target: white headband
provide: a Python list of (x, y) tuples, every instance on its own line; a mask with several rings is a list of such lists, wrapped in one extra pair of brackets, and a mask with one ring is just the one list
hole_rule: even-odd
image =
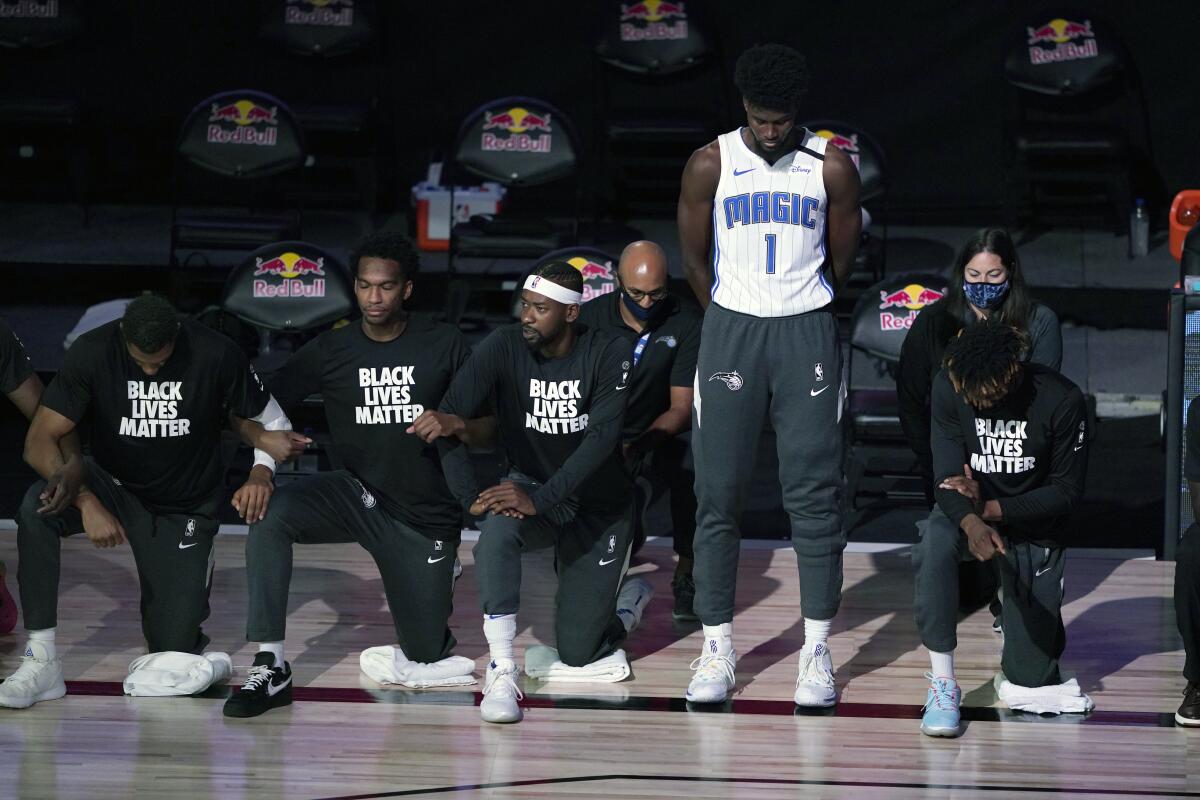
[(522, 288), (536, 292), (563, 304), (580, 304), (582, 300), (582, 294), (561, 286), (541, 276), (529, 275)]

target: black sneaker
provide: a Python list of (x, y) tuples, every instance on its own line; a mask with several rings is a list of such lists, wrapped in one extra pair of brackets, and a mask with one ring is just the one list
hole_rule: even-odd
[(223, 709), (224, 716), (242, 718), (258, 716), (273, 708), (292, 704), (292, 675), (289, 664), (285, 662), (282, 667), (276, 667), (274, 653), (264, 651), (256, 654), (253, 665), (249, 671), (249, 676), (243, 686), (232, 694), (226, 702)]
[(695, 587), (694, 580), (690, 574), (682, 574), (676, 576), (672, 581), (672, 589), (674, 596), (673, 620), (691, 622), (698, 621), (698, 617), (694, 611)]
[(1200, 726), (1200, 684), (1189, 683), (1184, 692), (1184, 700), (1175, 715), (1175, 720), (1178, 725), (1185, 726)]

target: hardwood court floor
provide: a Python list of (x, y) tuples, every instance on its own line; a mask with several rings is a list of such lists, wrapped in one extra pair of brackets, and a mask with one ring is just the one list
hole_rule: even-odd
[[(64, 546), (59, 638), (70, 694), (23, 711), (0, 710), (0, 797), (169, 797), (264, 798), (431, 797), (810, 798), (881, 797), (1200, 797), (1200, 733), (1170, 726), (1182, 686), (1182, 662), (1170, 600), (1173, 564), (1073, 557), (1068, 565), (1065, 610), (1069, 641), (1065, 662), (1098, 705), (1088, 719), (1018, 716), (996, 706), (991, 684), (1000, 643), (985, 609), (961, 623), (958, 659), (968, 729), (960, 740), (929, 739), (917, 731), (928, 659), (918, 645), (911, 613), (912, 580), (908, 553), (847, 554), (843, 608), (830, 639), (842, 699), (835, 716), (796, 715), (790, 700), (801, 633), (793, 551), (747, 545), (741, 556), (735, 642), (740, 651), (738, 696), (725, 713), (688, 711), (680, 699), (700, 642), (698, 630), (671, 622), (670, 545), (648, 544), (631, 570), (650, 579), (658, 591), (640, 628), (627, 643), (635, 675), (623, 684), (555, 685), (526, 680), (526, 719), (516, 726), (482, 726), (475, 705), (479, 687), (421, 692), (380, 688), (358, 673), (358, 651), (394, 639), (379, 580), (370, 558), (354, 545), (297, 547), (287, 646), (298, 689), (296, 704), (252, 720), (226, 720), (220, 713), (224, 687), (199, 698), (126, 698), (119, 689), (129, 661), (141, 653), (136, 577), (128, 548), (100, 552), (78, 536)], [(243, 639), (245, 583), (242, 536), (219, 536), (209, 636), (241, 666), (253, 658)], [(552, 640), (553, 574), (547, 557), (526, 557), (525, 599), (517, 648)], [(461, 654), (485, 663), (469, 543), (464, 543), (453, 624)], [(0, 637), (0, 671), (15, 668), (23, 636)], [(15, 572), (15, 534), (0, 530), (0, 556)]]

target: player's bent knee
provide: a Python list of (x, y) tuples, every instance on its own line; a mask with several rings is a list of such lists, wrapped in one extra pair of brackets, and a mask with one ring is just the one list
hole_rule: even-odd
[(18, 511), (18, 521), (20, 525), (25, 526), (38, 523), (44, 518), (36, 512), (42, 504), (40, 497), (46, 486), (46, 481), (40, 480), (32, 484), (25, 493)]

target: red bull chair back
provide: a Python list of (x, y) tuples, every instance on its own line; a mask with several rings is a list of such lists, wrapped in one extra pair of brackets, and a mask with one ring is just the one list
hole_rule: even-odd
[(0, 47), (16, 49), (48, 47), (70, 41), (80, 34), (83, 28), (82, 3), (77, 0), (26, 0), (20, 3), (4, 3), (6, 12), (0, 15)]
[(845, 364), (848, 377), (848, 413), (846, 417), (846, 498), (852, 507), (858, 494), (881, 494), (893, 501), (924, 502), (924, 491), (917, 477), (916, 465), (900, 425), (895, 373), (904, 339), (919, 313), (933, 303), (941, 301), (948, 290), (944, 276), (928, 273), (908, 273), (888, 277), (865, 290), (858, 300), (851, 317), (850, 345)]
[[(452, 187), (472, 176), (522, 190), (564, 181), (578, 172), (580, 149), (573, 125), (562, 111), (546, 102), (532, 97), (512, 96), (493, 100), (472, 111), (463, 122), (452, 149), (448, 180)], [(457, 256), (496, 258), (531, 258), (574, 242), (578, 232), (580, 190), (576, 182), (568, 190), (573, 200), (554, 204), (558, 214), (570, 213), (566, 228), (551, 223), (540, 214), (546, 210), (545, 193), (510, 192), (507, 198), (505, 214), (475, 218), (451, 228), (448, 266), (453, 273)]]
[(1026, 220), (1083, 225), (1100, 222), (1119, 232), (1126, 230), (1135, 184), (1153, 207), (1166, 197), (1161, 181), (1154, 173), (1145, 102), (1134, 63), (1111, 27), (1086, 9), (1052, 9), (1029, 17), (1010, 31), (1003, 73), (1011, 86), (1005, 136), (1009, 144), (1005, 201), (1008, 227), (1016, 227)]
[(370, 0), (261, 0), (260, 5), (260, 36), (294, 54), (330, 58), (346, 55), (359, 49), (372, 41), (375, 34), (375, 3)]
[(264, 178), (302, 166), (305, 152), (303, 136), (300, 127), (291, 111), (282, 101), (266, 93), (250, 90), (237, 90), (217, 94), (203, 100), (188, 114), (180, 133), (178, 151), (187, 162), (203, 170), (225, 176), (246, 179)]
[(301, 241), (280, 241), (258, 248), (242, 261), (226, 278), (221, 308), (244, 322), (266, 331), (305, 331), (326, 326), (352, 314), (356, 305), (349, 271), (329, 252), (313, 244)]
[(598, 189), (605, 210), (618, 216), (641, 213), (674, 213), (678, 198), (680, 154), (694, 151), (734, 125), (728, 113), (733, 105), (722, 50), (705, 0), (627, 2), (609, 0), (594, 4), (597, 89), (593, 117), (600, 125), (599, 147), (606, 181)]
[(610, 254), (596, 248), (578, 246), (559, 249), (545, 254), (528, 270), (518, 283), (513, 294), (513, 317), (520, 317), (520, 300), (525, 278), (535, 270), (545, 264), (556, 261), (564, 261), (573, 265), (580, 271), (583, 277), (583, 302), (585, 303), (617, 290), (617, 259)]

